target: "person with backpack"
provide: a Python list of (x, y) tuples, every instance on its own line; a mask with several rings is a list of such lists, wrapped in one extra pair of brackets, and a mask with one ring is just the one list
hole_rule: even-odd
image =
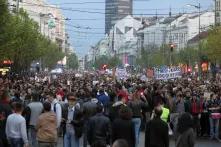
[(55, 97), (54, 93), (52, 92), (48, 92), (46, 95), (47, 102), (48, 101), (51, 105), (51, 109), (54, 113), (55, 111), (57, 123), (57, 128), (58, 130), (61, 124), (62, 116), (62, 110), (61, 106), (58, 101)]
[(43, 105), (40, 101), (39, 103), (39, 95), (38, 93), (34, 93), (31, 95), (32, 101), (29, 105), (28, 103), (28, 105), (23, 112), (24, 117), (25, 116), (28, 129), (28, 136), (30, 143), (32, 147), (37, 147), (36, 132), (37, 134), (36, 130), (36, 126), (37, 120), (40, 115), (43, 111)]
[(74, 93), (71, 93), (67, 95), (68, 105), (65, 115), (66, 114), (65, 118), (64, 119), (65, 123), (64, 132), (64, 147), (80, 147), (80, 145), (79, 141), (83, 133), (83, 129), (84, 125), (83, 120), (83, 110), (81, 104), (77, 102), (77, 99)]

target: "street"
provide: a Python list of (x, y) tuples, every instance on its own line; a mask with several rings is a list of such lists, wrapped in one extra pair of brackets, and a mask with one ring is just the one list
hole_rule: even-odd
[[(211, 141), (208, 139), (198, 139), (196, 142), (196, 143), (195, 147), (220, 147), (221, 145), (221, 143), (218, 142), (214, 140), (215, 141)], [(145, 135), (142, 131), (140, 138), (140, 143), (139, 147), (144, 147), (144, 141), (145, 143), (144, 139)], [(175, 143), (173, 139), (171, 139), (170, 142), (170, 147), (175, 147)], [(62, 139), (60, 139), (59, 142), (58, 147), (63, 147), (62, 143)]]

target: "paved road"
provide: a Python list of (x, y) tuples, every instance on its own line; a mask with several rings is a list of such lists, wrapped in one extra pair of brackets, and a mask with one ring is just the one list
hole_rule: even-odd
[[(200, 139), (198, 140), (197, 141), (195, 147), (221, 147), (221, 143), (220, 143), (216, 141), (211, 141), (208, 139)], [(140, 139), (140, 143), (139, 147), (144, 147), (144, 135), (145, 137), (144, 133), (141, 133)], [(170, 142), (170, 147), (175, 147), (175, 143), (174, 140), (171, 139)], [(62, 143), (62, 139), (60, 139), (59, 142), (58, 147), (63, 147)]]

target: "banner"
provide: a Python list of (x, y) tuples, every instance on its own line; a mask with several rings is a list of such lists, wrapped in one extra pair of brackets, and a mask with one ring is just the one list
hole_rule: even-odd
[(164, 67), (160, 68), (154, 68), (154, 75), (155, 79), (160, 80), (165, 80), (179, 78), (181, 77), (182, 72), (180, 67)]
[(128, 74), (126, 70), (127, 69), (118, 69), (117, 67), (116, 72), (116, 77), (119, 79), (127, 79), (128, 78)]

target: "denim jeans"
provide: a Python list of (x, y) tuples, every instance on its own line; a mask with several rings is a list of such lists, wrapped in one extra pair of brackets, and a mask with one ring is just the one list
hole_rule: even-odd
[(21, 138), (9, 138), (10, 143), (12, 147), (23, 147), (24, 145), (23, 139)]
[(141, 124), (141, 118), (133, 118), (132, 121), (134, 125), (135, 133), (135, 137), (136, 141), (135, 139), (136, 143), (135, 146), (138, 147), (139, 141), (140, 128)]
[(28, 138), (30, 143), (30, 147), (37, 147), (37, 142), (36, 137), (37, 139), (36, 134), (36, 130), (34, 126), (29, 126), (28, 133)]
[(73, 134), (67, 131), (64, 136), (64, 147), (80, 147), (79, 144), (79, 140), (81, 139), (78, 138)]
[(210, 124), (210, 137), (212, 138), (216, 137), (214, 138), (219, 138), (219, 119), (212, 119), (211, 117), (209, 118)]

